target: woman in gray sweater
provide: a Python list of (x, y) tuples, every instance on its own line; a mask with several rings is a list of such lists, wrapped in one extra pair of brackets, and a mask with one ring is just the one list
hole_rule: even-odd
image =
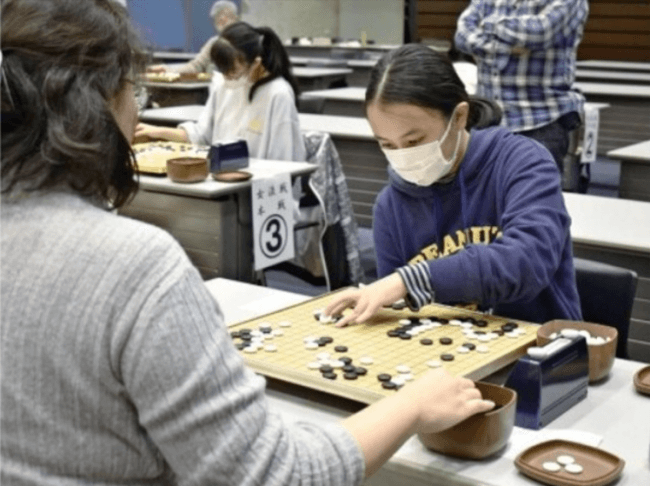
[(110, 210), (124, 204), (137, 189), (131, 141), (137, 117), (132, 81), (143, 61), (125, 10), (113, 0), (3, 0), (2, 5), (2, 115), (1, 302), (2, 310), (1, 481), (3, 485), (152, 484), (357, 484), (377, 469), (413, 432), (442, 430), (477, 412), (492, 408), (470, 381), (435, 371), (329, 429), (306, 423), (288, 424), (270, 410), (264, 395), (265, 381), (246, 368), (231, 342), (218, 307), (179, 245), (160, 229), (116, 215)]

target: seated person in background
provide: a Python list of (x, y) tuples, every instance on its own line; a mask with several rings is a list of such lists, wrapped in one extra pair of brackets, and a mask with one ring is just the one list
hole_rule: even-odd
[(347, 307), (355, 307), (339, 324), (365, 321), (381, 307), (404, 298), (414, 310), (432, 301), (447, 304), (476, 303), (480, 310), (493, 310), (495, 314), (535, 322), (562, 319), (580, 320), (581, 314), (573, 266), (569, 216), (564, 204), (559, 175), (550, 153), (536, 142), (499, 127), (481, 128), (498, 123), (500, 116), (498, 107), (489, 101), (469, 98), (449, 59), (422, 45), (408, 44), (385, 55), (373, 70), (366, 94), (366, 113), (375, 136), (389, 163), (389, 185), (379, 194), (374, 209), (373, 230), (379, 280), (366, 287), (337, 294), (325, 311), (329, 314), (337, 314)]
[[(183, 73), (211, 73), (214, 69), (214, 65), (211, 59), (210, 54), (212, 46), (219, 36), (217, 35), (209, 39), (203, 46), (193, 60), (183, 64), (167, 65), (163, 64), (151, 65), (147, 67), (147, 71), (152, 72), (165, 72), (169, 71)], [(233, 2), (226, 0), (219, 0), (213, 4), (210, 13), (217, 34), (220, 34), (226, 27), (239, 20), (237, 5)]]
[(297, 84), (291, 73), (291, 66), (285, 49), (277, 35), (268, 27), (255, 28), (244, 22), (239, 22), (228, 26), (212, 47), (211, 56), (220, 72), (214, 74), (208, 100), (198, 122), (186, 122), (175, 128), (161, 127), (140, 123), (136, 130), (136, 137), (143, 137), (207, 145), (214, 144), (220, 141), (247, 140), (250, 157), (274, 160), (305, 161), (306, 157), (304, 142), (301, 134), (296, 106)]
[(471, 380), (434, 371), (340, 423), (326, 426), (286, 421), (268, 407), (264, 379), (247, 369), (231, 340), (218, 305), (178, 244), (166, 231), (113, 213), (137, 191), (131, 142), (137, 117), (132, 78), (145, 60), (124, 8), (110, 0), (4, 0), (1, 13), (2, 73), (2, 118), (0, 277), (2, 317), (1, 446), (0, 475), (4, 484), (85, 485), (188, 484), (201, 485), (272, 484), (355, 485), (374, 472), (413, 432), (436, 432), (495, 405), (483, 399)]

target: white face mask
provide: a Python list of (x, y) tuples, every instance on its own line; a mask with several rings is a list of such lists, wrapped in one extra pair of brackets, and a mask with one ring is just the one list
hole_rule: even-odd
[[(451, 120), (445, 132), (440, 139), (429, 143), (408, 148), (388, 150), (381, 148), (392, 167), (399, 176), (409, 182), (421, 186), (428, 186), (436, 182), (449, 173), (456, 159), (461, 139), (461, 132), (459, 131), (456, 146), (454, 152), (449, 160), (445, 158), (441, 148), (441, 144), (448, 134), (451, 126)], [(451, 119), (453, 119), (453, 113)]]

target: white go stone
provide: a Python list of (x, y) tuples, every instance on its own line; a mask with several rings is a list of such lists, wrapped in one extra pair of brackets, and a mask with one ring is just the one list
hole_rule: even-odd
[(591, 335), (587, 330), (579, 330), (578, 333), (583, 336), (587, 339), (592, 336)]
[(486, 334), (482, 334), (484, 335), (478, 335), (478, 340), (482, 342), (488, 342), (492, 339)]
[(480, 353), (488, 353), (489, 351), (489, 347), (485, 345), (479, 345), (476, 347), (476, 351)]
[(398, 321), (401, 326), (403, 326), (411, 324), (411, 321), (409, 319), (402, 319)]
[(457, 353), (462, 354), (466, 354), (470, 352), (469, 348), (468, 348), (464, 346), (461, 346), (456, 349), (456, 351)]
[(334, 361), (330, 361), (330, 366), (332, 366), (334, 368), (343, 368), (344, 365), (345, 367), (345, 363), (343, 361), (337, 360), (332, 360)]
[(562, 465), (566, 465), (574, 463), (575, 461), (574, 457), (570, 455), (561, 455), (556, 458), (556, 462), (557, 462)]
[(427, 366), (431, 367), (432, 368), (437, 368), (442, 366), (442, 363), (438, 360), (430, 360), (426, 362)]
[(293, 324), (289, 321), (281, 321), (280, 323), (279, 321), (279, 326), (282, 327), (291, 327), (292, 325)]
[(321, 352), (323, 353), (320, 353), (316, 356), (317, 360), (322, 361), (326, 361), (330, 359), (331, 355), (332, 354), (325, 352)]
[(554, 461), (547, 461), (542, 464), (543, 469), (550, 472), (557, 472), (561, 470), (561, 465)]
[(462, 325), (461, 321), (454, 319), (453, 319), (449, 321), (449, 325), (457, 326), (461, 326)]
[(571, 339), (580, 336), (579, 330), (568, 328), (560, 330), (560, 334), (564, 337), (569, 338)]
[(568, 472), (572, 474), (579, 474), (583, 472), (583, 467), (579, 464), (575, 463), (571, 463), (564, 466), (564, 469)]
[(305, 348), (309, 350), (318, 349), (319, 345), (315, 342), (311, 341), (305, 343)]
[(303, 339), (303, 340), (305, 343), (310, 342), (314, 342), (319, 338), (309, 335), (311, 336), (305, 336)]
[(397, 371), (402, 374), (410, 373), (411, 372), (411, 368), (409, 366), (403, 365), (399, 365), (395, 367)]
[(555, 332), (553, 333), (549, 336), (551, 340), (555, 340), (558, 336), (558, 334), (559, 333)]
[(274, 329), (271, 334), (276, 337), (284, 335), (284, 331), (280, 329)]
[(313, 311), (313, 315), (316, 316), (323, 314), (324, 310), (325, 309), (316, 309)]
[(427, 318), (422, 318), (424, 319), (420, 319), (420, 323), (426, 326), (427, 326), (433, 323), (432, 322), (431, 320)]
[(390, 381), (392, 381), (395, 385), (400, 386), (404, 385), (406, 381), (405, 380), (402, 376), (395, 376), (397, 377), (393, 377)]
[(370, 365), (374, 363), (374, 359), (373, 358), (368, 356), (365, 356), (360, 358), (360, 363), (364, 365)]
[(277, 346), (273, 345), (274, 344), (269, 344), (264, 347), (264, 350), (268, 352), (273, 352), (277, 351)]
[(329, 324), (334, 322), (334, 318), (331, 316), (327, 316), (323, 314), (322, 313), (319, 317), (319, 322), (323, 324)]
[(603, 337), (598, 336), (594, 337), (587, 338), (587, 344), (590, 345), (602, 345), (606, 343), (606, 341)]
[(259, 337), (263, 335), (263, 333), (261, 331), (257, 330), (253, 330), (250, 332), (251, 336), (255, 337)]
[(410, 381), (414, 380), (414, 375), (410, 373), (405, 374), (401, 375), (404, 380), (406, 381)]
[(244, 352), (251, 354), (253, 354), (257, 352), (257, 348), (258, 347), (249, 345), (250, 346), (248, 346), (244, 348)]
[(307, 367), (310, 369), (319, 369), (322, 365), (322, 363), (318, 362), (311, 362), (307, 364)]
[(512, 332), (507, 332), (504, 334), (510, 338), (517, 338), (519, 337), (519, 333), (514, 332), (510, 331)]

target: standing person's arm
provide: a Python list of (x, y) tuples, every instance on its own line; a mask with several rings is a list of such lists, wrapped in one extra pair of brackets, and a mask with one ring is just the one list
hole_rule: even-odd
[(218, 38), (218, 36), (214, 36), (205, 43), (195, 57), (190, 61), (186, 63), (177, 65), (166, 65), (168, 71), (183, 73), (200, 73), (209, 72), (212, 64), (210, 53), (212, 47), (214, 43)]
[(458, 20), (457, 24), (457, 28), (454, 39), (454, 44), (457, 49), (478, 58), (483, 59), (490, 53), (494, 42), (494, 36), (489, 32), (484, 31), (482, 26), (483, 18), (483, 12), (485, 8), (483, 0), (472, 0), (469, 6), (463, 11)]
[(515, 47), (522, 48), (532, 51), (543, 50), (569, 42), (573, 42), (573, 38), (580, 32), (586, 21), (589, 9), (587, 0), (553, 0), (537, 14), (504, 16), (487, 18), (483, 26), (493, 31), (494, 35), (499, 42)]

